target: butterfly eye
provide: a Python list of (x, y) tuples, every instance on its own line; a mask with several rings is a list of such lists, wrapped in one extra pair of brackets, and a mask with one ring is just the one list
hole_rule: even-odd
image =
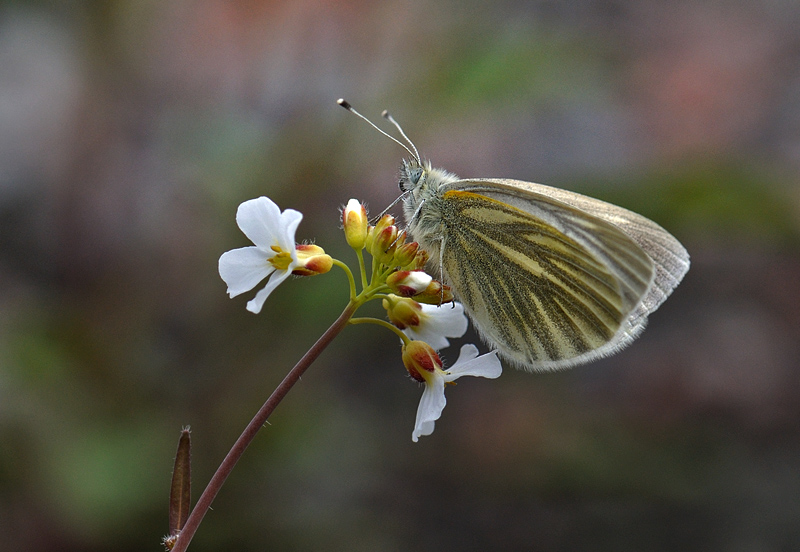
[(418, 185), (422, 176), (423, 172), (422, 168), (418, 168), (408, 171), (408, 177), (409, 181), (415, 186)]
[(401, 168), (401, 177), (399, 183), (400, 189), (405, 192), (412, 190), (419, 186), (421, 180), (424, 172), (423, 168), (412, 162), (410, 164), (407, 160), (403, 160)]

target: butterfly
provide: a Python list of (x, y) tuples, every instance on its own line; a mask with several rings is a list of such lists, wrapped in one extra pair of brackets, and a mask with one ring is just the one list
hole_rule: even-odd
[(511, 364), (532, 372), (572, 367), (615, 353), (630, 344), (644, 329), (648, 316), (661, 305), (680, 282), (690, 267), (689, 255), (679, 241), (655, 222), (621, 207), (567, 190), (518, 180), (487, 178), (462, 179), (423, 160), (398, 123), (385, 110), (383, 114), (398, 130), (410, 148), (355, 111), (344, 99), (337, 102), (407, 149), (412, 158), (402, 161), (399, 184), (408, 233), (427, 250), (439, 269), (444, 282), (451, 286), (482, 338)]

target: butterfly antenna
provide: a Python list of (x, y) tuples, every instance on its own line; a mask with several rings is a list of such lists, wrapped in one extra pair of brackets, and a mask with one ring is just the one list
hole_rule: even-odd
[(421, 158), (416, 147), (412, 141), (408, 137), (399, 124), (391, 115), (387, 110), (382, 111), (382, 117), (386, 119), (395, 126), (402, 136), (408, 143), (414, 151), (414, 156), (417, 161), (421, 166)]
[(382, 218), (386, 214), (390, 211), (389, 210), (406, 197), (410, 192), (404, 192), (399, 196), (376, 217), (375, 220), (376, 222)]
[(345, 99), (338, 99), (337, 103), (347, 110), (365, 121), (380, 133), (394, 141), (402, 147), (419, 162), (419, 158), (418, 154), (415, 154), (416, 148), (412, 151), (403, 143), (380, 128), (367, 118), (354, 109)]

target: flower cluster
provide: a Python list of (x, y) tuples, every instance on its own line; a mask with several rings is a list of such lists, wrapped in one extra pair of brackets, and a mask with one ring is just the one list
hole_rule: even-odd
[(231, 298), (251, 290), (269, 276), (267, 283), (247, 305), (247, 311), (259, 313), (270, 293), (291, 274), (304, 275), (324, 274), (332, 268), (332, 259), (319, 247), (312, 245), (295, 245), (295, 233), (303, 217), (300, 212), (288, 208), (282, 214), (276, 203), (264, 196), (243, 202), (237, 210), (236, 220), (239, 228), (255, 245), (232, 250), (225, 253), (219, 258), (219, 274), (228, 287), (227, 292)]
[[(412, 439), (416, 442), (421, 435), (430, 435), (446, 403), (444, 392), (445, 385), (464, 375), (497, 378), (503, 370), (495, 352), (480, 356), (475, 345), (463, 345), (458, 361), (447, 370), (436, 351), (450, 346), (449, 338), (460, 338), (466, 333), (468, 322), (462, 305), (454, 301), (451, 289), (426, 273), (424, 268), (429, 256), (417, 243), (408, 241), (406, 232), (398, 229), (392, 216), (384, 215), (373, 225), (369, 225), (365, 206), (356, 200), (350, 200), (342, 212), (342, 225), (347, 243), (358, 255), (362, 278), (362, 292), (356, 293), (355, 279), (345, 264), (333, 259), (319, 246), (295, 243), (295, 233), (302, 218), (299, 212), (289, 209), (282, 212), (269, 198), (261, 197), (240, 204), (237, 214), (237, 224), (254, 245), (226, 252), (219, 259), (219, 271), (231, 298), (252, 289), (267, 277), (267, 283), (246, 306), (249, 311), (259, 313), (271, 292), (290, 275), (309, 276), (327, 273), (335, 263), (348, 273), (351, 287), (351, 304), (353, 312), (368, 300), (380, 299), (392, 328), (402, 340), (402, 360), (411, 378), (424, 385)], [(364, 250), (372, 257), (372, 271), (366, 271), (363, 258)], [(351, 318), (350, 323), (371, 322), (386, 325), (383, 321), (368, 318), (360, 319)]]

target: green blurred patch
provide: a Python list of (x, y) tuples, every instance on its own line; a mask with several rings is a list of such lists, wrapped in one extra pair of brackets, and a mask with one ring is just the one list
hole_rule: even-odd
[[(64, 424), (46, 440), (42, 457), (42, 483), (46, 486), (40, 492), (50, 495), (50, 501), (61, 510), (63, 517), (72, 521), (72, 525), (96, 536), (103, 535), (112, 527), (123, 525), (130, 516), (152, 507), (168, 493), (168, 477), (171, 467), (170, 457), (164, 448), (169, 429), (158, 414), (148, 415), (140, 412), (126, 424), (111, 423), (107, 421), (84, 422), (77, 425)], [(162, 501), (166, 517), (167, 502), (165, 497)]]
[(769, 168), (716, 159), (683, 164), (679, 167), (661, 167), (642, 174), (624, 177), (620, 180), (596, 180), (567, 188), (586, 193), (640, 213), (683, 235), (693, 235), (698, 239), (752, 241), (769, 241), (779, 244), (796, 244), (799, 238), (797, 199), (791, 196), (791, 188), (781, 174)]
[[(145, 406), (131, 381), (125, 386), (113, 377), (99, 377), (92, 365), (99, 358), (107, 358), (87, 345), (83, 328), (67, 331), (47, 317), (33, 314), (14, 331), (4, 352), (8, 391), (4, 401), (0, 437), (5, 453), (0, 464), (0, 487), (23, 486), (41, 508), (51, 511), (88, 541), (100, 542), (127, 525), (133, 535), (137, 530), (129, 521), (151, 509), (167, 492), (174, 442), (164, 439), (175, 434), (171, 419)], [(110, 375), (118, 366), (107, 366)]]
[(562, 100), (577, 96), (585, 97), (606, 80), (596, 74), (600, 65), (592, 56), (599, 48), (585, 42), (585, 38), (572, 35), (544, 32), (539, 29), (526, 27), (507, 31), (504, 36), (489, 35), (477, 38), (473, 35), (453, 48), (440, 64), (431, 65), (432, 73), (429, 80), (445, 106), (480, 105), (495, 105), (516, 107), (521, 104), (528, 106), (531, 101), (553, 99)]

